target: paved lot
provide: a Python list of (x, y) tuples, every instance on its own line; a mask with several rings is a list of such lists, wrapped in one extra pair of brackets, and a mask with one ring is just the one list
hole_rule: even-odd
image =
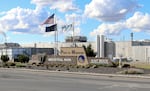
[(150, 85), (149, 87), (150, 81), (150, 79), (129, 78), (113, 77), (94, 76), (88, 75), (69, 74), (65, 74), (57, 72), (46, 72), (39, 71), (41, 72), (35, 71), (24, 70), (10, 69), (0, 69), (0, 91), (150, 91)]

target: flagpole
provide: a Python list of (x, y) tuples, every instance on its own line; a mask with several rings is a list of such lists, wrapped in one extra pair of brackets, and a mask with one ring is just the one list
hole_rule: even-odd
[[(55, 57), (57, 54), (57, 49), (56, 51), (57, 46), (57, 42), (56, 44), (57, 38), (57, 28), (56, 26), (55, 32), (55, 36), (54, 41), (55, 45), (54, 49), (55, 47), (54, 52)], [(56, 8), (55, 10), (55, 15), (54, 20), (54, 24), (56, 24)]]
[(75, 41), (74, 38), (74, 34), (75, 36), (74, 31), (74, 16), (73, 19), (73, 46), (76, 47)]
[[(57, 25), (55, 31), (55, 56), (59, 55), (58, 54), (58, 50), (57, 52), (58, 48), (58, 27), (57, 29), (58, 25)], [(57, 23), (56, 10), (55, 8), (55, 12), (54, 23), (57, 24)]]
[[(55, 13), (53, 14), (46, 19), (42, 24), (42, 25), (45, 24), (53, 24), (51, 26), (47, 27), (46, 28), (45, 32), (49, 32), (54, 31), (55, 32), (54, 35), (54, 55), (56, 55), (56, 42), (57, 38), (56, 37), (57, 33), (56, 35), (57, 30), (57, 26), (56, 21)], [(56, 11), (55, 10), (55, 12), (56, 12)]]

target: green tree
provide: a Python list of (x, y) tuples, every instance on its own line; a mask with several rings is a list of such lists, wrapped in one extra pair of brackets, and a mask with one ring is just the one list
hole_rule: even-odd
[(29, 57), (25, 55), (21, 54), (20, 55), (19, 54), (17, 58), (18, 62), (24, 63), (28, 63), (29, 61)]
[(5, 63), (9, 61), (9, 59), (8, 55), (1, 55), (1, 60)]
[(44, 54), (41, 58), (40, 63), (43, 64), (46, 60), (47, 56), (45, 55)]
[(92, 45), (90, 44), (86, 47), (84, 44), (83, 47), (85, 51), (87, 56), (90, 57), (95, 57), (96, 55), (94, 52), (93, 48), (92, 50)]

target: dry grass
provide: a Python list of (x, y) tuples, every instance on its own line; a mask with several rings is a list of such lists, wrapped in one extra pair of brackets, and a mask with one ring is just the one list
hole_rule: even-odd
[(144, 70), (140, 69), (130, 68), (131, 69), (127, 69), (119, 72), (117, 73), (124, 74), (144, 74)]
[(147, 62), (131, 62), (130, 65), (132, 67), (141, 68), (146, 69), (150, 69), (150, 61), (149, 63)]

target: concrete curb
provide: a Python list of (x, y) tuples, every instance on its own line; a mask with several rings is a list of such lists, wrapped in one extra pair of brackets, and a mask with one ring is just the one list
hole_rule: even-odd
[(114, 74), (105, 74), (97, 73), (93, 73), (81, 72), (83, 73), (79, 72), (75, 72), (61, 71), (56, 71), (44, 70), (30, 69), (24, 69), (20, 68), (22, 69), (16, 68), (0, 68), (0, 69), (7, 70), (9, 69), (14, 70), (14, 69), (17, 70), (24, 71), (37, 72), (44, 72), (53, 73), (57, 73), (70, 74), (83, 75), (87, 75), (96, 76), (100, 76), (113, 77), (119, 77), (132, 78), (139, 78), (146, 79), (150, 79), (150, 76), (145, 75), (147, 76), (141, 75), (128, 75)]

